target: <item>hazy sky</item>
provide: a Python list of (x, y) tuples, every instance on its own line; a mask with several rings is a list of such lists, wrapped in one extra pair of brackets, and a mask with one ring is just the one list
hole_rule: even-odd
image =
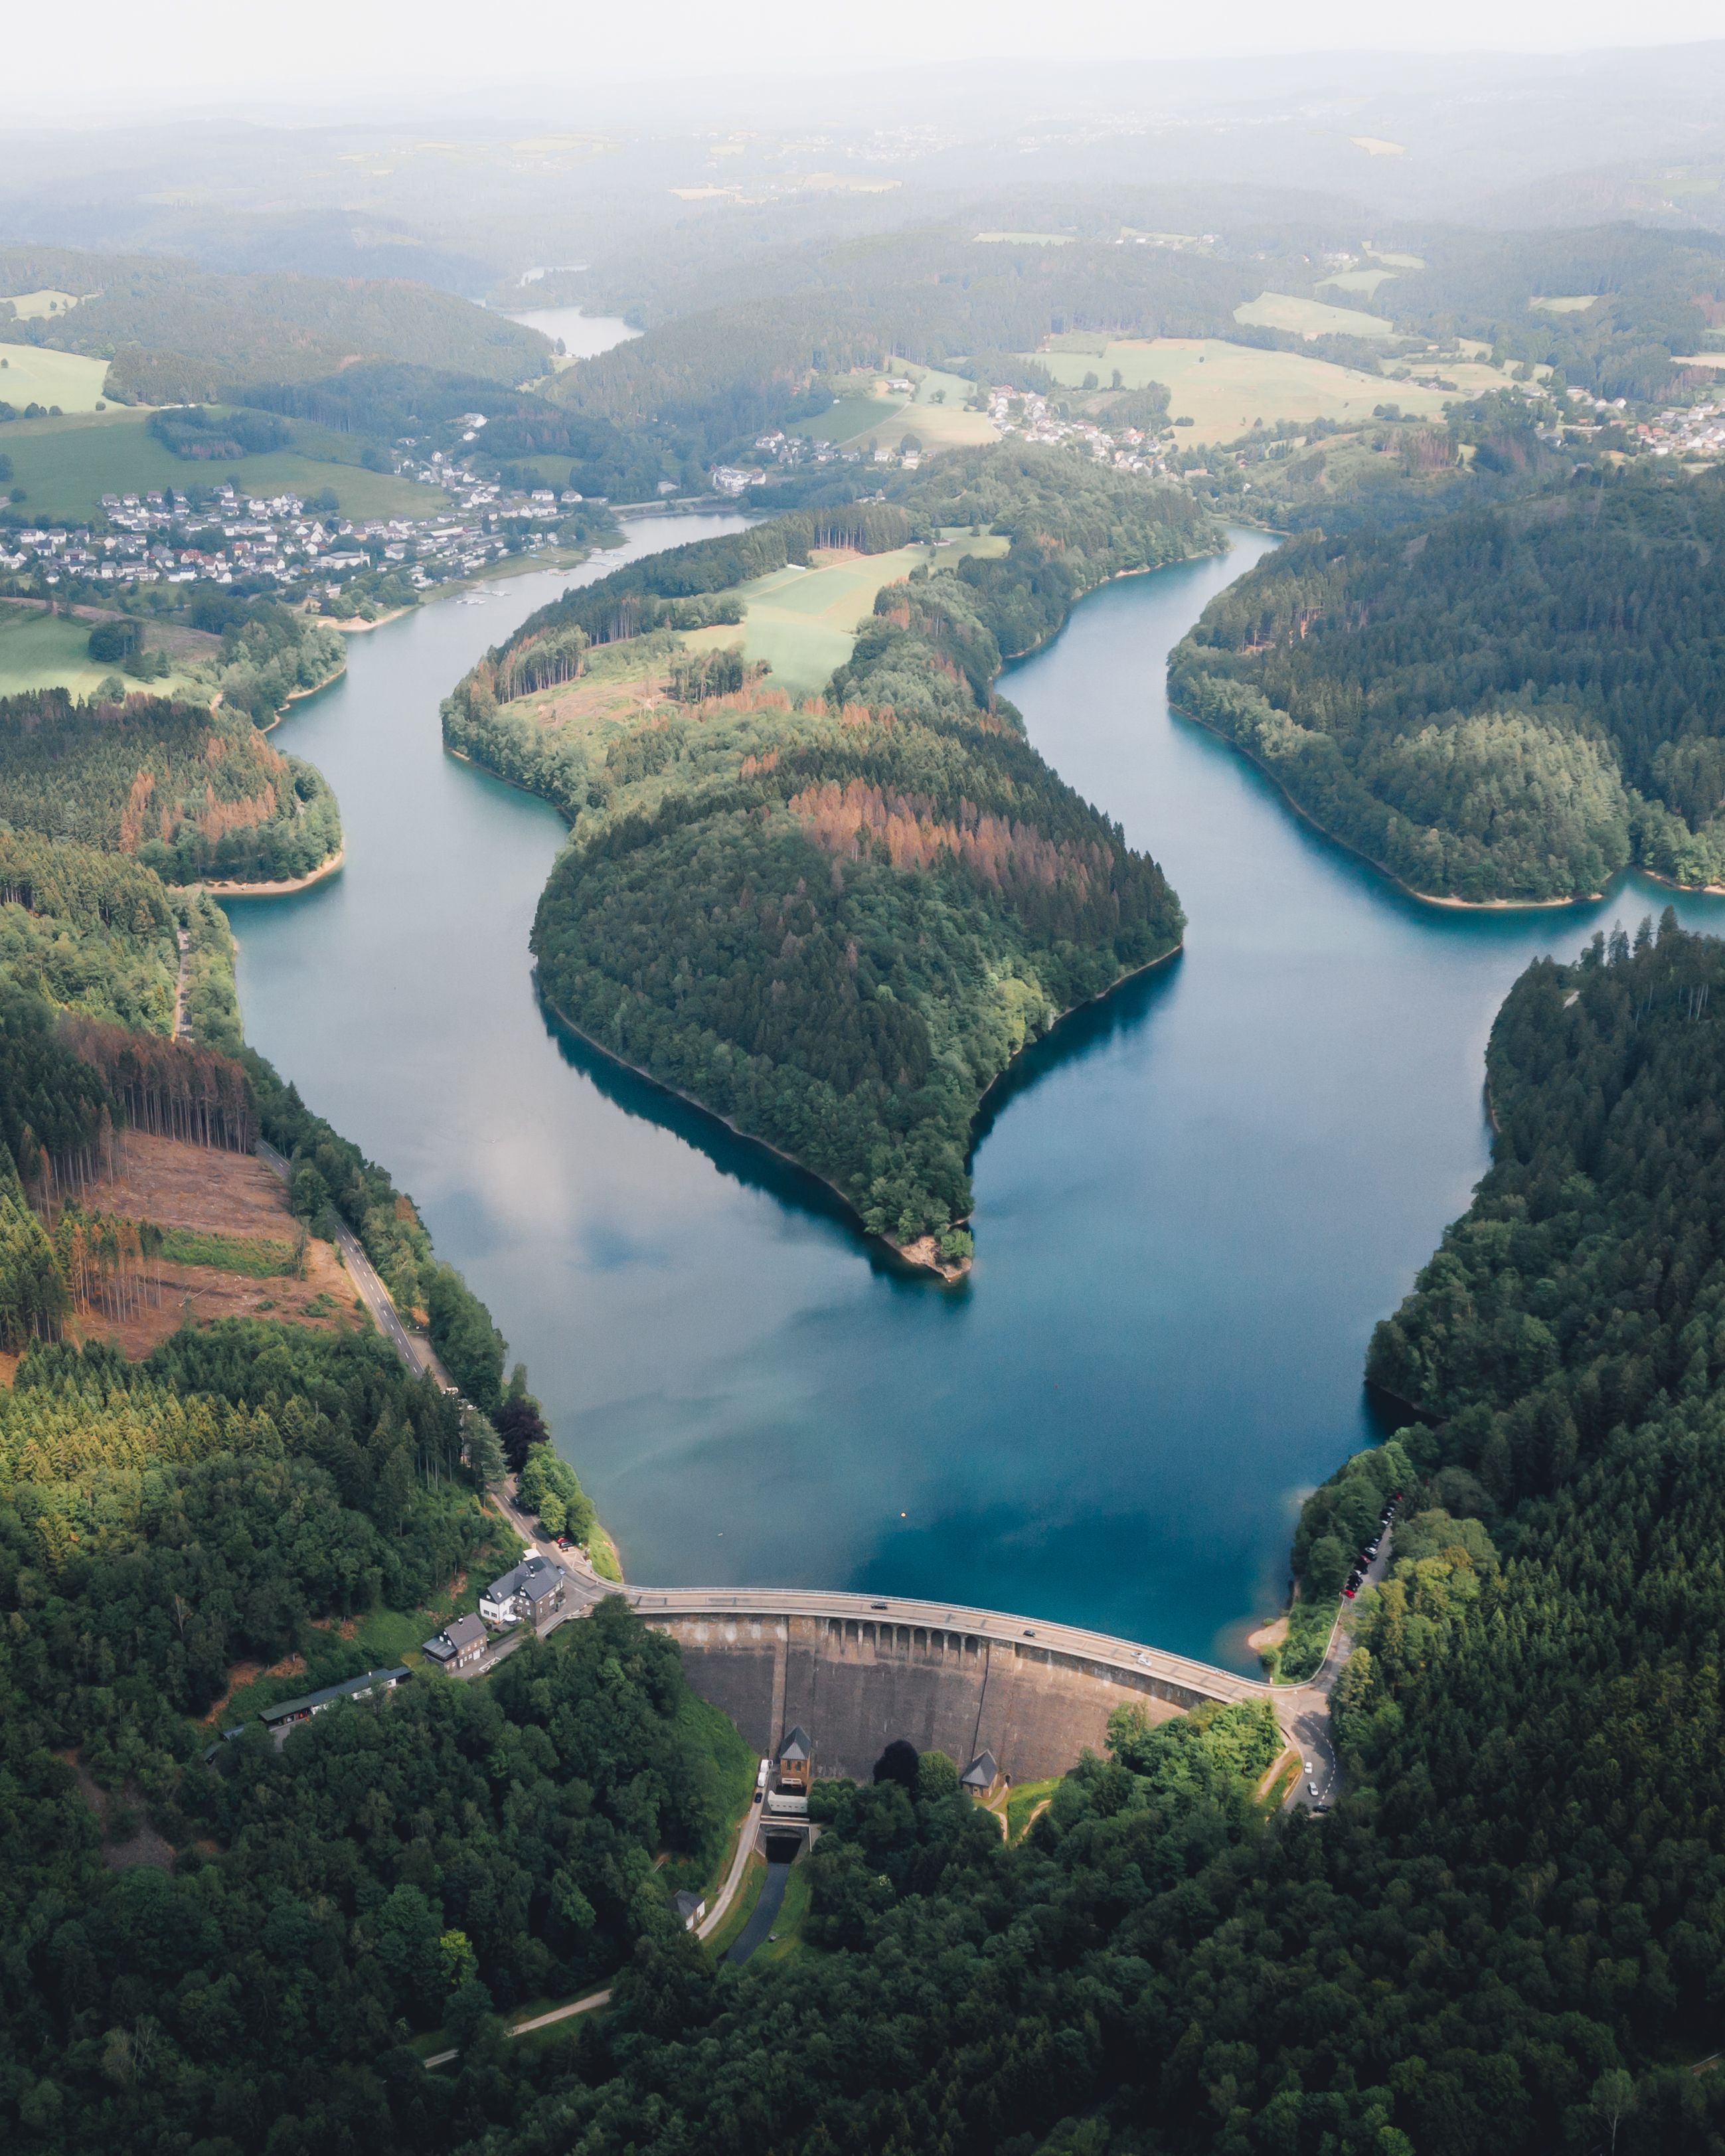
[(67, 122), (212, 105), (277, 114), (365, 105), (389, 119), (419, 99), (516, 81), (532, 86), (541, 104), (603, 80), (749, 74), (845, 74), (977, 58), (1097, 59), (1326, 51), (1497, 49), (1534, 52), (1717, 38), (1725, 23), (1718, 0), (1445, 0), (1441, 7), (1400, 0), (1235, 0), (1212, 8), (1136, 0), (921, 0), (912, 8), (824, 8), (798, 0), (518, 0), (495, 8), (439, 0), (173, 0), (166, 7), (140, 6), (133, 0), (83, 0), (66, 14), (39, 5), (8, 12), (3, 110), (12, 121)]

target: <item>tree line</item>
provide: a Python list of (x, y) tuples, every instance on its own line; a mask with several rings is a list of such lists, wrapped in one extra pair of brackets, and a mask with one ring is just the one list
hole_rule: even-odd
[(1214, 602), (1171, 660), (1170, 685), (1179, 704), (1252, 753), (1317, 821), (1418, 891), (1470, 900), (1564, 898), (1595, 891), (1632, 860), (1682, 884), (1707, 884), (1725, 875), (1725, 737), (1720, 734), (1721, 668), (1709, 625), (1720, 607), (1725, 489), (1718, 476), (1593, 472), (1514, 506), (1435, 520), (1414, 536), (1371, 529), (1290, 542)]

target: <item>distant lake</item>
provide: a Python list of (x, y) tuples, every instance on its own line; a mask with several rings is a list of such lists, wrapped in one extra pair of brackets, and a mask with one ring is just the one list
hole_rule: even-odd
[[(895, 1272), (870, 1253), (818, 1188), (554, 1031), (534, 997), (526, 936), (562, 831), (552, 809), (443, 753), (437, 705), (468, 665), (571, 578), (536, 574), (487, 586), (484, 605), (440, 602), (350, 643), (347, 678), (285, 720), (277, 740), (321, 767), (341, 798), (348, 865), (332, 882), (290, 899), (234, 905), (247, 1033), (317, 1108), (389, 1168), (495, 1314), (639, 1582), (809, 1585), (939, 1596), (1088, 1625), (1248, 1669), (1247, 1625), (1279, 1604), (1298, 1497), (1373, 1434), (1360, 1375), (1373, 1322), (1394, 1307), (1487, 1163), (1481, 1057), (1492, 1014), (1527, 959), (1666, 905), (1669, 893), (1632, 878), (1602, 904), (1557, 911), (1469, 913), (1418, 905), (1298, 819), (1250, 764), (1166, 706), (1165, 656), (1207, 602), (1271, 543), (1241, 531), (1230, 554), (1114, 583), (1082, 603), (1065, 633), (1003, 682), (1050, 762), (1163, 862), (1191, 917), (1184, 955), (1065, 1024), (1003, 1086), (976, 1149), (978, 1265), (959, 1291)], [(716, 516), (635, 520), (626, 549), (578, 572), (740, 525)], [(1725, 900), (1680, 897), (1686, 925), (1725, 926)]]
[(561, 340), (567, 354), (577, 358), (593, 357), (641, 333), (619, 317), (586, 316), (581, 309), (567, 307), (523, 311), (511, 311), (510, 318), (537, 330), (553, 341)]

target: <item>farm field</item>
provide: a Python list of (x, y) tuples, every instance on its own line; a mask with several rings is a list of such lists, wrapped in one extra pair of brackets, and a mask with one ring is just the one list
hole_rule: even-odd
[(16, 319), (27, 320), (44, 318), (53, 313), (64, 313), (78, 303), (78, 295), (51, 288), (18, 295), (7, 295)]
[(1235, 309), (1234, 320), (1242, 325), (1281, 330), (1312, 338), (1322, 335), (1343, 335), (1370, 338), (1392, 337), (1395, 333), (1394, 324), (1385, 318), (1353, 309), (1332, 305), (1316, 300), (1266, 290), (1255, 300)]
[(1373, 260), (1396, 270), (1422, 270), (1426, 265), (1425, 259), (1413, 254), (1368, 248), (1365, 250)]
[[(872, 609), (877, 592), (922, 566), (947, 567), (968, 554), (1004, 554), (1009, 542), (1002, 536), (956, 538), (935, 549), (916, 543), (885, 554), (868, 556), (834, 553), (814, 569), (784, 568), (740, 588), (746, 608), (741, 641), (747, 660), (771, 665), (770, 685), (796, 697), (819, 695), (834, 670), (850, 658), (858, 624)], [(737, 626), (721, 625), (689, 634), (684, 640), (692, 649), (725, 649), (738, 643)]]
[(1387, 268), (1351, 270), (1320, 280), (1316, 290), (1335, 290), (1360, 293), (1368, 297), (1380, 285), (1393, 280), (1394, 273)]
[[(1266, 428), (1281, 418), (1304, 424), (1317, 418), (1363, 420), (1376, 404), (1391, 396), (1405, 413), (1435, 416), (1457, 394), (1384, 378), (1296, 353), (1266, 351), (1219, 340), (1165, 339), (1111, 342), (1100, 352), (1047, 351), (1034, 356), (1063, 385), (1076, 388), (1086, 372), (1098, 372), (1105, 382), (1117, 367), (1127, 388), (1139, 388), (1154, 380), (1169, 387), (1172, 417), (1190, 416), (1195, 425), (1179, 433), (1187, 443), (1209, 443), (1236, 439), (1261, 418)], [(1445, 378), (1461, 382), (1461, 372), (1445, 370)], [(1491, 382), (1501, 388), (1502, 376), (1491, 374)]]
[[(9, 605), (0, 605), (0, 696), (49, 686), (64, 686), (75, 696), (87, 696), (118, 669), (91, 660), (87, 650), (91, 622)], [(162, 696), (183, 693), (207, 702), (212, 692), (207, 686), (194, 687), (185, 675), (177, 671), (152, 682), (128, 682), (136, 690)]]
[(886, 393), (881, 377), (871, 377), (869, 388), (843, 395), (827, 413), (795, 423), (792, 430), (844, 447), (870, 439), (883, 448), (896, 448), (906, 433), (915, 433), (927, 449), (991, 444), (999, 437), (986, 414), (965, 408), (976, 385), (967, 378), (894, 359), (889, 363), (894, 374), (910, 377), (915, 385), (911, 394)]
[(91, 412), (101, 397), (109, 363), (105, 360), (28, 345), (0, 342), (0, 398), (21, 413), (32, 401), (49, 408), (58, 404), (64, 413)]
[(1584, 311), (1598, 302), (1602, 295), (1594, 294), (1537, 296), (1528, 300), (1529, 310), (1559, 314)]
[(861, 393), (840, 395), (836, 403), (824, 413), (793, 422), (789, 429), (815, 441), (826, 440), (839, 445), (875, 432), (880, 425), (898, 417), (905, 401), (901, 397), (876, 396)]
[[(41, 520), (85, 520), (97, 514), (103, 493), (139, 493), (230, 481), (241, 491), (261, 495), (288, 492), (307, 495), (333, 489), (344, 515), (360, 519), (435, 516), (449, 505), (443, 490), (290, 449), (218, 464), (199, 464), (177, 458), (147, 430), (143, 413), (125, 412), (12, 423), (0, 440), (14, 466), (14, 483), (24, 488), (28, 513)], [(302, 438), (314, 437), (322, 430), (295, 429)]]

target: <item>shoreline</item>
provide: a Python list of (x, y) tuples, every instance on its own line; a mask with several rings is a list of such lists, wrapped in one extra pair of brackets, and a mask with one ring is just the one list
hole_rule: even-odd
[(345, 842), (335, 853), (304, 876), (295, 879), (259, 883), (203, 880), (201, 888), (218, 899), (255, 897), (266, 898), (291, 895), (309, 889), (338, 872), (345, 863)]
[(907, 1247), (867, 1229), (854, 1204), (838, 1185), (768, 1140), (746, 1129), (696, 1097), (617, 1053), (570, 1019), (542, 988), (536, 963), (533, 971), (534, 985), (542, 1004), (567, 1031), (619, 1068), (627, 1070), (664, 1094), (703, 1115), (743, 1142), (759, 1147), (834, 1194), (864, 1241), (885, 1250), (912, 1269), (935, 1274), (948, 1285), (954, 1285), (968, 1273), (974, 1260), (968, 1260), (960, 1266), (944, 1266), (932, 1255), (926, 1259), (911, 1254), (934, 1239), (928, 1236)]
[[(1550, 899), (1497, 899), (1473, 901), (1425, 892), (1407, 883), (1373, 855), (1322, 824), (1293, 794), (1267, 762), (1230, 734), (1169, 696), (1169, 713), (1199, 726), (1250, 762), (1269, 782), (1290, 808), (1322, 837), (1373, 870), (1401, 894), (1420, 904), (1447, 910), (1482, 913), (1560, 910), (1600, 902), (1609, 896), (1610, 886), (1589, 893)], [(1725, 886), (1686, 886), (1640, 870), (1670, 888), (1695, 893), (1712, 890), (1725, 896)], [(1631, 862), (1611, 879), (1612, 883), (1639, 865)]]
[[(894, 1258), (916, 1270), (932, 1273), (949, 1286), (963, 1281), (974, 1267), (973, 1257), (952, 1265), (938, 1260), (937, 1238), (930, 1234), (907, 1245), (867, 1229), (854, 1203), (837, 1184), (770, 1141), (740, 1126), (704, 1101), (617, 1053), (570, 1019), (542, 988), (536, 963), (533, 978), (542, 1004), (570, 1032), (596, 1052), (669, 1096), (707, 1116), (741, 1141), (762, 1149), (833, 1194), (864, 1242), (890, 1250)], [(1183, 952), (1183, 937), (1155, 957), (1125, 973), (1099, 993), (1061, 1010), (1046, 1032), (1017, 1051), (981, 1095), (971, 1118), (973, 1141), (967, 1151), (967, 1163), (973, 1156), (973, 1133), (991, 1096), (1017, 1067), (1024, 1053), (1050, 1040), (1069, 1017), (1101, 1004), (1131, 982), (1178, 957)], [(967, 1228), (974, 1214), (966, 1214), (951, 1225)]]

